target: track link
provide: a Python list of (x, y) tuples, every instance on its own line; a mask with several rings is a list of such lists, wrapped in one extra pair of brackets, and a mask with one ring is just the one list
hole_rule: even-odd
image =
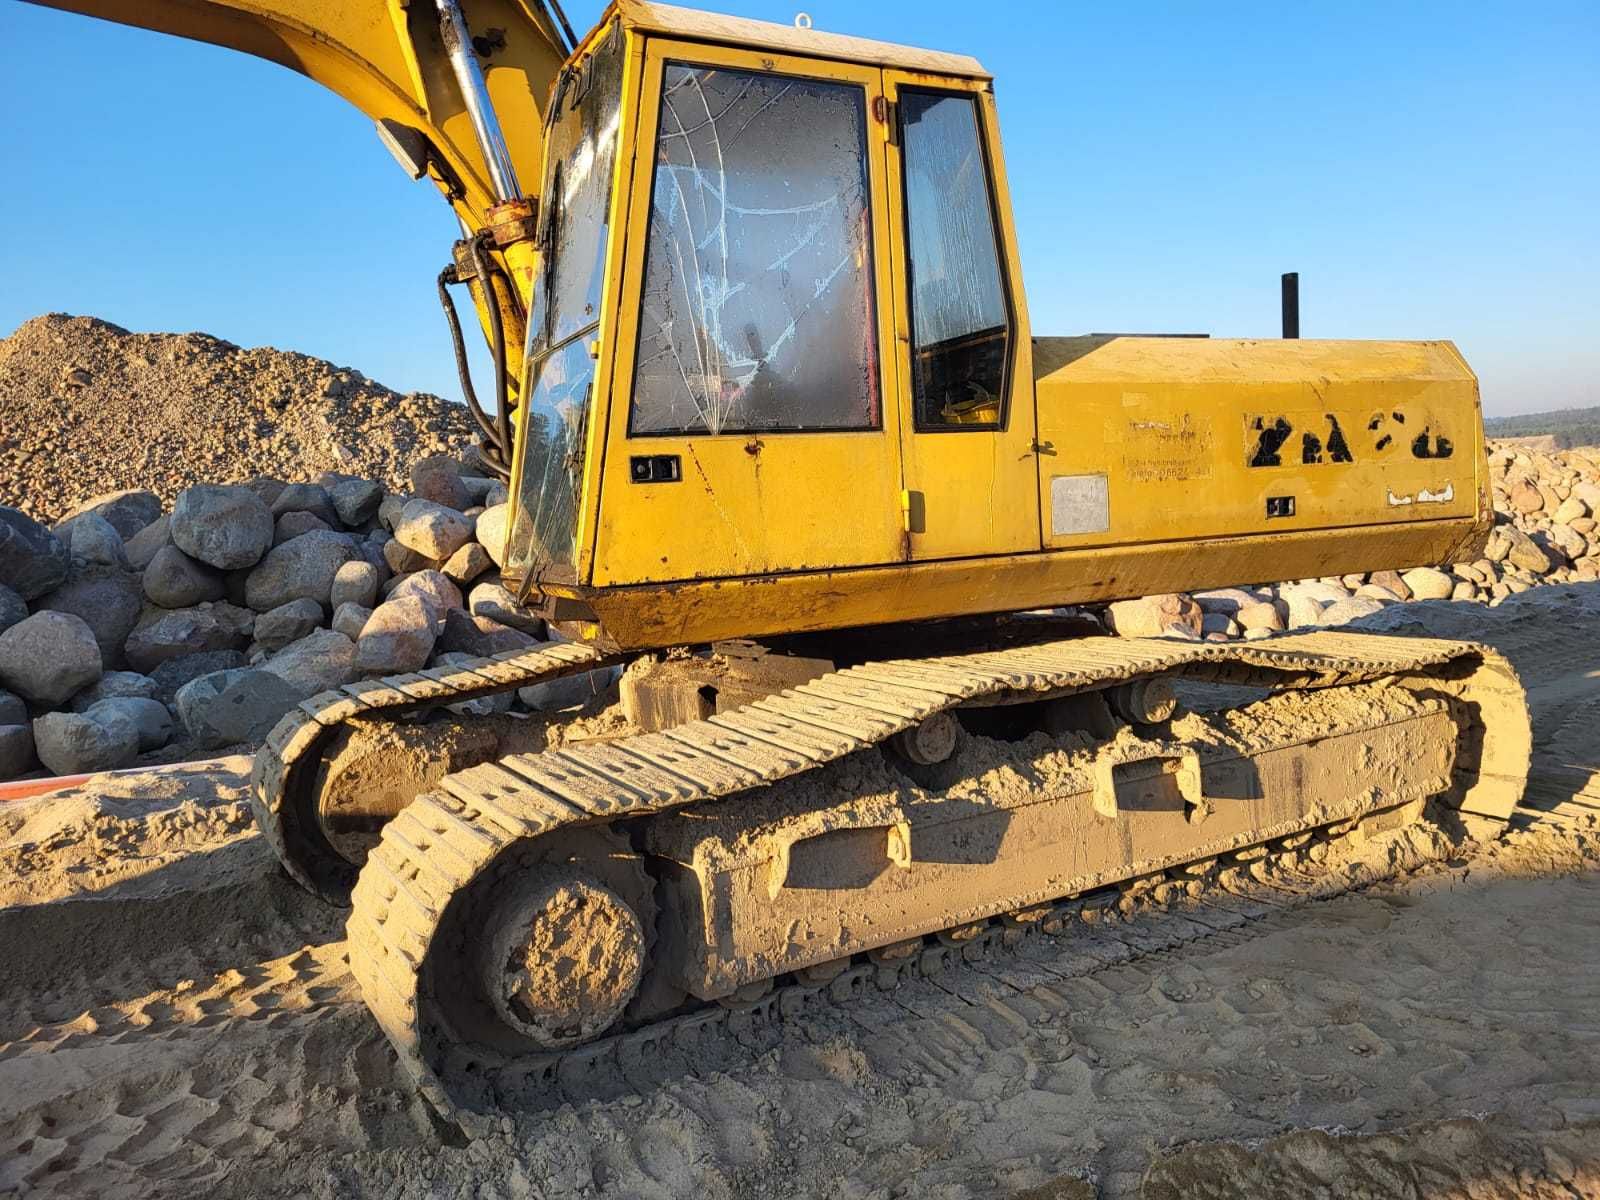
[[(1461, 705), (1471, 733), (1462, 742), (1452, 803), (1468, 811), (1505, 818), (1516, 804), (1525, 780), (1531, 739), (1522, 691), (1507, 661), (1490, 648), (1468, 643), (1323, 631), (1251, 644), (1193, 643), (1155, 639), (1088, 638), (978, 654), (874, 663), (838, 672), (740, 709), (660, 733), (506, 758), (450, 775), (389, 823), (356, 884), (348, 930), (352, 969), (373, 1012), (421, 1089), (442, 1110), (467, 1120), (502, 1096), (556, 1076), (566, 1063), (580, 1063), (608, 1041), (562, 1053), (502, 1055), (465, 1048), (429, 1014), (436, 989), (451, 985), (430, 970), (437, 952), (465, 951), (440, 944), (452, 903), (475, 885), (523, 869), (528, 852), (557, 830), (636, 819), (767, 785), (876, 745), (936, 713), (975, 702), (1066, 695), (1163, 673), (1273, 688), (1322, 688), (1396, 677)], [(672, 1038), (730, 1019), (716, 1006), (621, 1036), (647, 1053), (654, 1037)], [(883, 965), (851, 966), (824, 989), (831, 995), (870, 986)], [(777, 991), (779, 1014), (818, 989)], [(977, 935), (986, 944), (1009, 934), (1002, 921)], [(967, 954), (967, 944), (929, 948), (936, 958)], [(925, 966), (928, 951), (894, 972)]]
[(580, 643), (550, 643), (535, 649), (508, 652), (460, 665), (354, 683), (309, 699), (281, 718), (254, 759), (250, 801), (257, 824), (282, 865), (299, 884), (331, 903), (347, 907), (357, 871), (324, 837), (316, 818), (315, 771), (322, 749), (346, 723), (365, 720), (401, 718), (445, 705), (510, 691), (623, 662), (629, 656), (605, 653)]

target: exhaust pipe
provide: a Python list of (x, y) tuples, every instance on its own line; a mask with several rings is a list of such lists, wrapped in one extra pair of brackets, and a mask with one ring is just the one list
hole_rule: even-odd
[(1288, 272), (1281, 275), (1281, 304), (1282, 338), (1287, 339), (1296, 339), (1300, 338), (1299, 277), (1297, 272)]

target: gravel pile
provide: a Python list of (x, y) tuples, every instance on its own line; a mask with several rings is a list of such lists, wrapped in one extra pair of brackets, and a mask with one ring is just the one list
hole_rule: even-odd
[(96, 318), (49, 314), (29, 321), (0, 343), (0, 501), (45, 522), (57, 520), (84, 497), (124, 488), (149, 489), (167, 504), (197, 479), (229, 484), (262, 474), (290, 480), (314, 479), (324, 471), (346, 472), (402, 490), (410, 463), (429, 454), (462, 454), (473, 438), (468, 411), (429, 394), (400, 395), (351, 370), (305, 355), (268, 348), (244, 349), (205, 334), (134, 334)]
[(1393, 604), (1414, 600), (1482, 601), (1492, 604), (1541, 584), (1600, 580), (1600, 447), (1548, 451), (1522, 444), (1491, 442), (1488, 458), (1497, 520), (1481, 558), (1472, 562), (1321, 578), (1253, 588), (1223, 588), (1191, 594), (1166, 594), (1112, 603), (1104, 616), (1109, 629), (1125, 636), (1170, 636), (1216, 640), (1265, 638), (1281, 630), (1345, 624)]
[[(285, 712), (315, 694), (361, 678), (410, 672), (532, 646), (550, 635), (542, 622), (520, 611), (498, 574), (507, 514), (504, 484), (472, 474), (459, 459), (434, 455), (415, 462), (406, 492), (389, 491), (378, 481), (332, 472), (298, 484), (258, 476), (238, 485), (196, 484), (180, 491), (169, 511), (152, 491), (134, 490), (96, 496), (49, 529), (15, 508), (0, 506), (0, 778), (99, 771), (258, 744)], [(611, 677), (598, 673), (464, 703), (473, 714), (553, 710), (583, 703)]]

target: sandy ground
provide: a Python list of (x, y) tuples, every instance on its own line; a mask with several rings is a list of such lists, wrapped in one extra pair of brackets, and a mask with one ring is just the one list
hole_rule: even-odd
[(1529, 812), (1500, 843), (1430, 851), (1416, 870), (1331, 899), (1284, 904), (1235, 923), (1161, 920), (1093, 932), (744, 1037), (711, 1062), (644, 1064), (597, 1095), (578, 1091), (507, 1119), (501, 1138), (469, 1144), (416, 1100), (345, 971), (338, 919), (283, 880), (251, 829), (242, 799), (247, 760), (223, 760), (206, 770), (103, 782), (0, 809), (0, 1194), (467, 1197), (1036, 1197), (1600, 1195), (1600, 779), (1600, 586), (1542, 588), (1495, 609), (1434, 603), (1384, 611), (1374, 626), (1488, 640), (1509, 654), (1530, 690), (1537, 742)]

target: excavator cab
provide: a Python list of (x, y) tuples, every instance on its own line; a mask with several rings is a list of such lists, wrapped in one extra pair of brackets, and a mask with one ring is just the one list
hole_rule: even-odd
[(1030, 353), (989, 79), (972, 59), (654, 6), (626, 5), (583, 44), (556, 86), (551, 112), (539, 238), (543, 259), (529, 331), (507, 571), (536, 606), (585, 591), (869, 567), (909, 560), (1039, 549)]

